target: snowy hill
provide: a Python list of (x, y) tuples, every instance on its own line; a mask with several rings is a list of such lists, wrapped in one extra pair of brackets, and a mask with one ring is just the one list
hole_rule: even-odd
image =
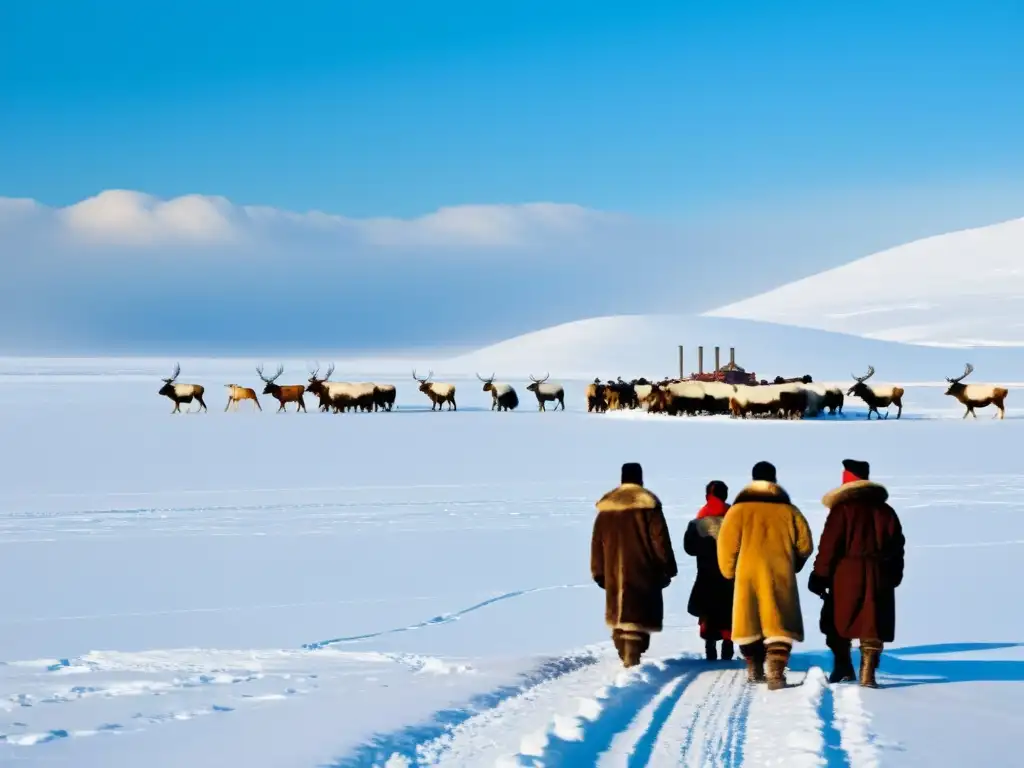
[(502, 377), (550, 374), (556, 378), (589, 379), (595, 376), (666, 376), (678, 373), (678, 344), (684, 346), (686, 372), (697, 370), (697, 345), (705, 345), (704, 370), (714, 369), (713, 347), (720, 345), (722, 364), (728, 361), (728, 347), (735, 346), (738, 365), (764, 376), (811, 374), (820, 379), (847, 379), (852, 372), (861, 372), (869, 365), (875, 365), (880, 379), (896, 378), (919, 381), (942, 381), (945, 376), (957, 375), (968, 360), (976, 366), (979, 381), (994, 378), (1024, 380), (1024, 350), (994, 349), (952, 349), (909, 345), (811, 329), (743, 320), (675, 315), (637, 315), (593, 318), (555, 326), (500, 342), (435, 366), (449, 374), (497, 373)]
[(975, 346), (1024, 346), (1024, 218), (993, 225), (927, 238), (887, 250), (706, 313), (710, 317), (757, 320), (855, 334), (877, 339), (923, 344)]

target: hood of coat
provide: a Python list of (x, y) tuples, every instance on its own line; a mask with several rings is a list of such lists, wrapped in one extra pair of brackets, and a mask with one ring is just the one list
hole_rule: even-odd
[(834, 508), (837, 504), (850, 501), (857, 501), (878, 504), (886, 502), (889, 494), (884, 486), (869, 480), (859, 480), (852, 482), (846, 483), (828, 492), (822, 499), (823, 505), (829, 509)]
[(721, 516), (710, 516), (694, 520), (696, 532), (702, 537), (709, 537), (717, 541), (722, 524), (725, 518)]
[(628, 510), (647, 509), (656, 509), (661, 503), (656, 496), (641, 485), (624, 483), (607, 493), (595, 504), (599, 512), (619, 512)]
[(742, 490), (734, 499), (733, 506), (743, 503), (757, 502), (762, 503), (791, 504), (790, 498), (787, 492), (778, 484), (765, 481), (753, 481)]

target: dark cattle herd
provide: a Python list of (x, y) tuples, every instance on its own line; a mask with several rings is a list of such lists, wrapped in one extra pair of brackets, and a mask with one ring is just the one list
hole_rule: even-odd
[[(853, 383), (847, 388), (833, 384), (815, 383), (810, 375), (741, 384), (691, 379), (596, 379), (585, 387), (587, 413), (643, 409), (649, 413), (676, 416), (728, 415), (734, 418), (800, 419), (842, 415), (846, 398), (855, 397), (868, 407), (867, 417), (888, 418), (891, 406), (896, 408), (896, 420), (902, 416), (905, 390), (902, 386), (867, 384), (876, 371), (872, 365), (862, 377), (851, 374)], [(329, 381), (336, 367), (332, 364), (321, 378), (318, 367), (311, 370), (306, 384), (277, 384), (285, 369), (280, 365), (272, 377), (265, 376), (261, 365), (255, 369), (265, 386), (261, 394), (274, 398), (279, 404), (278, 412), (285, 412), (292, 402), (296, 412), (306, 412), (305, 394), (317, 397), (320, 412), (390, 412), (395, 406), (397, 391), (395, 385), (370, 382), (351, 383)], [(995, 418), (1005, 418), (1005, 401), (1009, 390), (999, 386), (961, 383), (975, 369), (969, 363), (959, 377), (945, 379), (949, 385), (944, 394), (956, 399), (967, 408), (963, 417), (976, 416), (975, 409), (995, 405)], [(181, 405), (197, 402), (197, 411), (206, 411), (204, 385), (177, 383), (181, 367), (177, 364), (171, 377), (164, 379), (159, 394), (174, 402), (172, 413), (181, 413)], [(433, 371), (421, 379), (414, 370), (411, 375), (433, 410), (457, 411), (455, 384), (432, 381)], [(531, 377), (526, 389), (536, 397), (538, 411), (545, 411), (547, 403), (554, 403), (554, 410), (565, 410), (565, 390), (561, 384), (549, 382), (550, 373), (541, 378)], [(492, 398), (491, 410), (509, 412), (521, 404), (513, 384), (497, 381), (494, 373), (488, 378), (476, 375)], [(263, 410), (255, 389), (227, 383), (228, 401), (224, 410), (237, 409), (243, 400), (252, 400), (254, 409)]]

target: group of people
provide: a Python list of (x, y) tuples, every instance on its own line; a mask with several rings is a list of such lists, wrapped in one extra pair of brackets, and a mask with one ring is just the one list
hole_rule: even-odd
[[(786, 687), (785, 672), (794, 642), (805, 640), (797, 578), (815, 548), (807, 520), (778, 483), (775, 466), (761, 461), (752, 469), (752, 480), (729, 505), (727, 484), (717, 480), (706, 484), (706, 503), (687, 526), (683, 549), (696, 560), (696, 575), (687, 610), (697, 618), (708, 661), (733, 659), (736, 645), (747, 664), (747, 680), (775, 690)], [(903, 579), (905, 542), (899, 518), (888, 502), (887, 488), (870, 480), (868, 462), (844, 459), (841, 485), (826, 494), (821, 502), (829, 510), (809, 579), (809, 590), (823, 600), (819, 626), (833, 655), (832, 683), (858, 680), (861, 686), (877, 687), (876, 673), (884, 644), (895, 639), (895, 591)], [(594, 581), (605, 591), (605, 619), (624, 667), (636, 666), (649, 646), (651, 633), (663, 630), (663, 591), (679, 573), (669, 531), (660, 500), (644, 486), (641, 465), (629, 462), (622, 467), (621, 484), (598, 500), (591, 547), (591, 570)], [(852, 661), (852, 640), (859, 640), (860, 667), (858, 676)]]

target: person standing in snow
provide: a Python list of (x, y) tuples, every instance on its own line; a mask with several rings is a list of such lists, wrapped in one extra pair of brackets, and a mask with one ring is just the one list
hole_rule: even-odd
[(705, 642), (705, 651), (708, 662), (718, 659), (717, 643), (721, 640), (721, 660), (732, 660), (734, 653), (731, 632), (733, 601), (733, 582), (723, 576), (719, 568), (717, 554), (717, 541), (720, 529), (729, 507), (726, 501), (728, 497), (728, 488), (724, 482), (716, 480), (706, 485), (706, 503), (687, 527), (683, 543), (685, 552), (696, 558), (697, 573), (688, 604), (688, 612), (699, 619), (700, 636)]
[(850, 641), (858, 639), (861, 652), (859, 682), (864, 687), (877, 687), (876, 673), (884, 643), (893, 641), (895, 630), (895, 590), (903, 581), (905, 540), (899, 518), (887, 501), (888, 493), (885, 487), (869, 480), (870, 465), (866, 462), (848, 459), (843, 461), (842, 484), (825, 495), (821, 502), (829, 509), (809, 583), (810, 590), (824, 599), (819, 626), (834, 657), (834, 667), (829, 680), (833, 683), (855, 680)]
[(719, 531), (717, 551), (719, 567), (724, 577), (735, 580), (732, 625), (732, 637), (746, 660), (748, 681), (754, 683), (767, 681), (769, 690), (782, 689), (786, 686), (785, 671), (793, 643), (803, 641), (804, 633), (796, 576), (813, 552), (813, 540), (807, 521), (777, 481), (775, 467), (767, 462), (759, 462), (752, 469), (752, 482), (738, 494)]
[(635, 462), (622, 465), (621, 484), (604, 495), (596, 504), (598, 510), (593, 529), (591, 548), (591, 571), (594, 581), (606, 592), (605, 621), (612, 630), (612, 639), (625, 667), (635, 667), (649, 646), (651, 632), (661, 632), (664, 612), (662, 592), (677, 574), (677, 567), (667, 524), (660, 500), (643, 486), (642, 467)]

